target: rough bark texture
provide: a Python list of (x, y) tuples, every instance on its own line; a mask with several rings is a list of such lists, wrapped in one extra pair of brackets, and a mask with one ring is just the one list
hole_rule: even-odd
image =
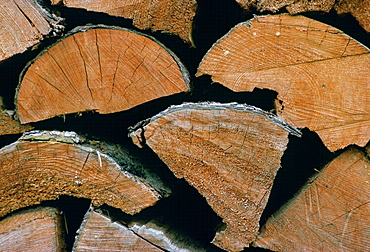
[(8, 58), (14, 55), (25, 51), (40, 42), (45, 36), (54, 35), (60, 32), (64, 27), (58, 23), (62, 22), (62, 18), (58, 17), (53, 14), (51, 14), (45, 9), (35, 0), (8, 0), (0, 2), (0, 61)]
[(157, 98), (189, 90), (189, 79), (188, 72), (175, 55), (152, 38), (118, 27), (94, 26), (86, 26), (77, 28), (50, 48), (42, 52), (26, 69), (19, 85), (16, 100), (17, 115), (22, 123), (39, 121), (59, 115), (94, 110), (102, 114), (118, 112), (135, 106)]
[[(0, 217), (20, 208), (37, 204), (42, 201), (56, 199), (60, 195), (67, 195), (91, 199), (93, 204), (98, 206), (104, 204), (119, 208), (129, 214), (134, 214), (149, 206), (154, 205), (160, 198), (168, 193), (168, 189), (161, 187), (160, 183), (154, 184), (124, 170), (109, 156), (92, 147), (88, 147), (75, 143), (80, 140), (74, 132), (54, 132), (36, 132), (27, 135), (20, 140), (2, 148), (0, 152), (0, 163), (1, 167), (0, 174)], [(129, 162), (126, 166), (132, 166)]]
[(40, 208), (39, 208), (18, 212), (0, 221), (0, 237), (1, 251), (55, 251), (60, 252), (65, 251), (65, 244), (63, 238), (63, 224), (59, 211), (53, 208), (48, 207)]
[(368, 49), (350, 37), (335, 28), (317, 21), (301, 16), (292, 16), (285, 14), (281, 15), (255, 17), (250, 21), (239, 24), (217, 42), (213, 46), (204, 57), (198, 69), (197, 77), (204, 74), (211, 75), (213, 81), (218, 82), (235, 91), (251, 91), (255, 88), (270, 89), (277, 91), (279, 101), (275, 102), (278, 115), (296, 127), (301, 128), (307, 127), (311, 130), (317, 132), (329, 150), (334, 151), (351, 144), (363, 146), (369, 141), (368, 133), (370, 129), (370, 117), (368, 104), (370, 76), (370, 54)]
[(130, 230), (134, 232), (134, 233), (165, 251), (172, 251), (191, 252), (195, 251), (200, 252), (206, 252), (207, 250), (203, 248), (194, 240), (182, 234), (175, 232), (171, 227), (165, 226), (155, 220), (151, 220), (147, 222), (139, 220), (133, 220), (128, 225)]
[(90, 11), (103, 12), (113, 16), (117, 16), (126, 18), (133, 19), (133, 24), (140, 29), (150, 29), (153, 31), (162, 31), (177, 35), (183, 40), (190, 44), (193, 44), (191, 33), (192, 29), (192, 21), (197, 8), (197, 2), (194, 0), (177, 0), (173, 1), (169, 0), (115, 0), (111, 1), (103, 0), (95, 0), (91, 1), (79, 0), (51, 0), (52, 4), (62, 4), (68, 7), (82, 8)]
[(330, 10), (335, 9), (338, 14), (349, 13), (353, 15), (359, 22), (362, 27), (368, 32), (370, 32), (370, 0), (341, 0), (337, 1), (333, 0), (236, 0), (241, 7), (249, 11), (252, 7), (256, 7), (257, 10), (261, 12), (268, 11), (273, 12), (277, 12), (284, 8), (291, 14), (295, 14), (304, 12), (315, 11), (329, 12)]
[(330, 163), (314, 178), (310, 180), (300, 193), (267, 221), (254, 245), (276, 251), (368, 251), (370, 247), (370, 218), (368, 218), (370, 211), (370, 203), (369, 199), (370, 191), (370, 163), (367, 157), (360, 151), (354, 148), (350, 148)]
[(214, 244), (228, 251), (240, 251), (256, 238), (259, 227), (258, 221), (267, 202), (276, 172), (280, 167), (280, 159), (287, 145), (289, 133), (299, 134), (299, 132), (284, 122), (279, 118), (254, 107), (237, 104), (202, 103), (198, 104), (189, 103), (177, 106), (173, 106), (145, 122), (143, 128), (133, 129), (130, 135), (136, 144), (145, 143), (156, 153), (178, 178), (184, 178), (204, 196), (208, 203), (223, 220), (226, 225), (225, 230), (218, 232), (213, 241)]
[(349, 13), (353, 15), (358, 21), (363, 28), (368, 32), (370, 32), (370, 1), (368, 0), (339, 0), (334, 7), (338, 14)]
[(138, 251), (159, 252), (163, 251), (140, 237), (126, 227), (116, 222), (112, 222), (109, 218), (91, 209), (90, 209), (85, 216), (80, 228), (77, 232), (78, 234), (74, 244), (73, 251)]

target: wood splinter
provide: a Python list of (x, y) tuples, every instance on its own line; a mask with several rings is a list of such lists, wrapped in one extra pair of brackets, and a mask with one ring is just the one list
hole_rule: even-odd
[(235, 103), (224, 104), (216, 103), (187, 103), (171, 107), (146, 121), (138, 128), (132, 128), (129, 134), (135, 143), (140, 146), (144, 143), (150, 147), (178, 178), (184, 178), (204, 196), (211, 207), (223, 220), (226, 225), (225, 229), (218, 232), (213, 240), (214, 244), (228, 251), (241, 251), (253, 241), (258, 233), (260, 216), (266, 205), (275, 176), (280, 166), (280, 160), (287, 146), (289, 133), (300, 136), (300, 132), (278, 117), (254, 107)]
[[(160, 198), (168, 196), (170, 192), (154, 174), (150, 174), (138, 161), (118, 149), (114, 159), (122, 157), (122, 160), (115, 161), (109, 156), (87, 142), (83, 144), (80, 137), (75, 132), (43, 131), (34, 131), (26, 133), (16, 142), (4, 147), (0, 151), (0, 217), (21, 208), (38, 204), (42, 201), (55, 199), (62, 195), (91, 199), (93, 205), (98, 206), (105, 204), (121, 209), (124, 213), (135, 214), (145, 208), (154, 205)], [(144, 177), (134, 176), (135, 170)], [(125, 171), (117, 162), (128, 167)]]

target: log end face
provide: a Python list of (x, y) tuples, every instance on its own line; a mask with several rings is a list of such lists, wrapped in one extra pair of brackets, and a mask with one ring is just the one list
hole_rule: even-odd
[(249, 244), (255, 240), (255, 236), (248, 233), (244, 233), (239, 230), (234, 230), (227, 227), (226, 228), (226, 229), (217, 233), (212, 242), (215, 245), (227, 251), (234, 252), (238, 252), (243, 250), (244, 248), (249, 247)]

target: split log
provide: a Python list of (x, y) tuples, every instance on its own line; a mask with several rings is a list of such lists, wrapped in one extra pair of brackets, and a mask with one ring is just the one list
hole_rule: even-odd
[(85, 26), (74, 29), (71, 33), (51, 47), (43, 51), (25, 70), (17, 90), (16, 101), (17, 114), (21, 123), (34, 122), (65, 114), (74, 113), (92, 110), (104, 114), (122, 111), (154, 99), (189, 90), (189, 75), (184, 66), (174, 54), (153, 38), (124, 28), (105, 26)]
[(193, 44), (191, 33), (192, 31), (192, 21), (197, 9), (197, 2), (194, 0), (180, 0), (172, 1), (168, 0), (156, 1), (149, 0), (141, 1), (130, 1), (126, 0), (122, 1), (102, 1), (97, 0), (93, 1), (77, 0), (51, 0), (51, 4), (61, 4), (68, 7), (81, 8), (91, 11), (107, 13), (109, 15), (133, 19), (133, 25), (143, 30), (150, 29), (153, 31), (161, 31), (177, 35), (183, 40), (190, 44)]
[(268, 220), (254, 244), (256, 246), (276, 251), (367, 251), (370, 247), (370, 220), (369, 216), (370, 210), (369, 196), (370, 192), (370, 163), (368, 158), (360, 151), (355, 148), (350, 148), (332, 161), (315, 177), (311, 179), (298, 195), (284, 206)]
[(370, 112), (368, 104), (370, 77), (370, 54), (368, 49), (336, 28), (302, 16), (281, 15), (255, 17), (250, 21), (239, 24), (217, 42), (213, 46), (204, 57), (198, 69), (197, 76), (205, 74), (211, 75), (213, 81), (218, 82), (235, 91), (251, 91), (255, 88), (269, 89), (277, 91), (279, 100), (276, 104), (277, 114), (294, 126), (300, 128), (307, 127), (319, 135), (328, 149), (332, 151), (343, 148), (351, 144), (363, 146), (369, 141), (370, 121)]
[[(87, 142), (84, 146), (81, 142), (81, 138), (73, 132), (43, 131), (34, 131), (26, 134), (17, 141), (5, 147), (0, 150), (0, 163), (2, 168), (0, 172), (0, 216), (24, 207), (34, 205), (46, 200), (52, 200), (64, 195), (91, 199), (94, 205), (99, 206), (105, 204), (118, 208), (129, 214), (135, 214), (145, 208), (154, 205), (160, 198), (169, 194), (169, 189), (164, 186), (157, 177), (145, 171), (143, 166), (126, 154), (118, 150), (115, 156), (116, 160), (121, 156), (121, 160), (116, 161)], [(135, 170), (146, 178), (141, 178), (133, 174)], [(123, 166), (131, 167), (130, 173), (123, 170)]]
[(146, 221), (140, 220), (133, 220), (128, 224), (129, 230), (133, 231), (134, 233), (165, 251), (173, 251), (190, 252), (194, 251), (201, 252), (206, 252), (207, 250), (197, 243), (198, 242), (182, 234), (177, 233), (170, 227), (162, 224), (155, 220)]
[(1, 251), (65, 251), (65, 245), (63, 237), (64, 232), (63, 229), (63, 222), (59, 211), (54, 208), (48, 207), (39, 208), (18, 212), (11, 215), (0, 221), (0, 237)]
[(0, 14), (1, 18), (0, 33), (0, 61), (8, 58), (16, 54), (21, 53), (34, 46), (40, 42), (45, 36), (54, 36), (65, 28), (60, 24), (63, 19), (55, 15), (50, 13), (35, 0), (9, 0), (0, 2)]
[(91, 209), (86, 214), (80, 228), (79, 228), (73, 248), (73, 251), (138, 251), (161, 252), (163, 250), (155, 246), (139, 236), (120, 223), (113, 222), (107, 217)]
[(338, 1), (332, 0), (309, 0), (311, 1), (303, 0), (236, 0), (241, 7), (249, 11), (253, 6), (260, 12), (270, 11), (274, 13), (284, 8), (291, 14), (296, 14), (304, 12), (315, 11), (330, 12), (333, 8), (339, 14), (349, 13), (353, 15), (364, 29), (368, 32), (370, 32), (370, 0), (342, 0)]
[(130, 136), (137, 145), (147, 144), (178, 178), (184, 178), (204, 196), (211, 207), (223, 220), (226, 225), (226, 229), (217, 233), (213, 241), (214, 244), (228, 251), (240, 251), (255, 239), (259, 228), (258, 222), (267, 202), (276, 173), (280, 166), (280, 159), (287, 145), (289, 133), (300, 135), (299, 131), (284, 122), (280, 118), (254, 107), (235, 103), (224, 104), (214, 103), (188, 103), (178, 106), (173, 106), (146, 121), (141, 122), (135, 127), (131, 128)]
[(337, 1), (337, 2), (334, 7), (334, 8), (338, 14), (348, 13), (352, 14), (363, 28), (368, 32), (370, 32), (370, 1), (368, 0), (340, 0), (342, 1)]
[(23, 132), (32, 130), (34, 128), (30, 125), (23, 125), (21, 124), (17, 121), (13, 119), (14, 111), (8, 110), (3, 109), (3, 102), (1, 96), (0, 99), (0, 135), (15, 134), (23, 133)]

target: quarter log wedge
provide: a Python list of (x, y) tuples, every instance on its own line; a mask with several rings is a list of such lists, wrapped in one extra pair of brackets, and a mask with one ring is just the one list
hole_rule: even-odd
[(250, 21), (239, 24), (223, 37), (217, 41), (204, 57), (198, 68), (197, 76), (205, 74), (211, 75), (213, 81), (220, 83), (236, 92), (245, 91), (251, 91), (255, 88), (270, 89), (278, 92), (278, 100), (276, 104), (277, 114), (297, 128), (302, 128), (306, 127), (317, 133), (330, 151), (334, 151), (352, 144), (363, 146), (369, 141), (370, 121), (370, 109), (369, 105), (370, 89), (370, 53), (369, 49), (337, 29), (317, 21), (301, 16), (292, 16), (284, 14), (256, 17)]
[[(98, 206), (105, 204), (121, 209), (124, 213), (135, 214), (145, 208), (153, 205), (161, 198), (167, 196), (170, 192), (155, 175), (148, 173), (142, 165), (122, 151), (115, 152), (115, 160), (87, 142), (83, 144), (80, 137), (73, 132), (45, 131), (34, 131), (25, 133), (18, 141), (4, 147), (0, 151), (0, 217), (20, 208), (37, 204), (42, 201), (56, 199), (60, 195), (66, 195), (91, 199), (93, 205)], [(144, 177), (134, 175), (135, 171)], [(124, 165), (127, 169), (123, 170)], [(130, 169), (130, 172), (125, 171)]]
[(164, 251), (137, 235), (122, 224), (116, 222), (112, 222), (109, 218), (98, 212), (91, 209), (85, 214), (83, 222), (78, 230), (75, 242), (73, 247), (73, 251), (137, 251), (160, 252)]
[(52, 251), (61, 252), (65, 251), (65, 245), (63, 237), (64, 231), (63, 221), (60, 212), (54, 208), (48, 207), (38, 208), (21, 211), (8, 216), (0, 221), (0, 237), (1, 251)]
[(352, 147), (333, 160), (315, 177), (311, 179), (298, 195), (268, 219), (254, 245), (275, 251), (308, 251), (369, 251), (370, 245), (370, 220), (369, 216), (370, 210), (370, 162), (364, 153)]
[(82, 8), (90, 11), (103, 12), (113, 16), (124, 17), (124, 18), (133, 19), (133, 24), (140, 29), (151, 29), (152, 31), (156, 31), (160, 30), (164, 32), (178, 35), (183, 40), (190, 44), (193, 44), (191, 33), (192, 31), (192, 22), (196, 12), (197, 6), (197, 2), (194, 0), (164, 0), (160, 1), (144, 0), (137, 1), (127, 0), (114, 1), (102, 0), (84, 1), (86, 0), (51, 0), (52, 4), (61, 4), (68, 7), (78, 8)]
[(126, 110), (154, 99), (182, 92), (189, 91), (189, 74), (177, 57), (157, 41), (148, 36), (122, 28), (102, 25), (98, 26), (91, 26), (77, 27), (71, 33), (51, 47), (40, 53), (38, 57), (26, 67), (20, 81), (15, 99), (17, 115), (21, 123), (35, 122), (47, 119), (59, 115), (88, 111), (96, 111), (103, 114), (112, 113)]
[(139, 146), (146, 144), (150, 147), (178, 178), (185, 178), (189, 184), (195, 187), (217, 214), (221, 217), (226, 225), (225, 229), (217, 233), (213, 241), (214, 244), (228, 251), (240, 251), (254, 240), (258, 232), (260, 216), (266, 205), (275, 176), (280, 166), (280, 159), (287, 145), (289, 133), (300, 136), (300, 132), (276, 116), (251, 106), (234, 103), (223, 104), (219, 103), (186, 103), (178, 106), (173, 106), (132, 128), (129, 134), (135, 143)]
[(39, 43), (46, 36), (54, 36), (65, 28), (61, 23), (63, 19), (52, 14), (40, 5), (37, 0), (8, 0), (6, 1), (1, 1), (0, 6), (0, 62), (12, 56), (23, 52)]

